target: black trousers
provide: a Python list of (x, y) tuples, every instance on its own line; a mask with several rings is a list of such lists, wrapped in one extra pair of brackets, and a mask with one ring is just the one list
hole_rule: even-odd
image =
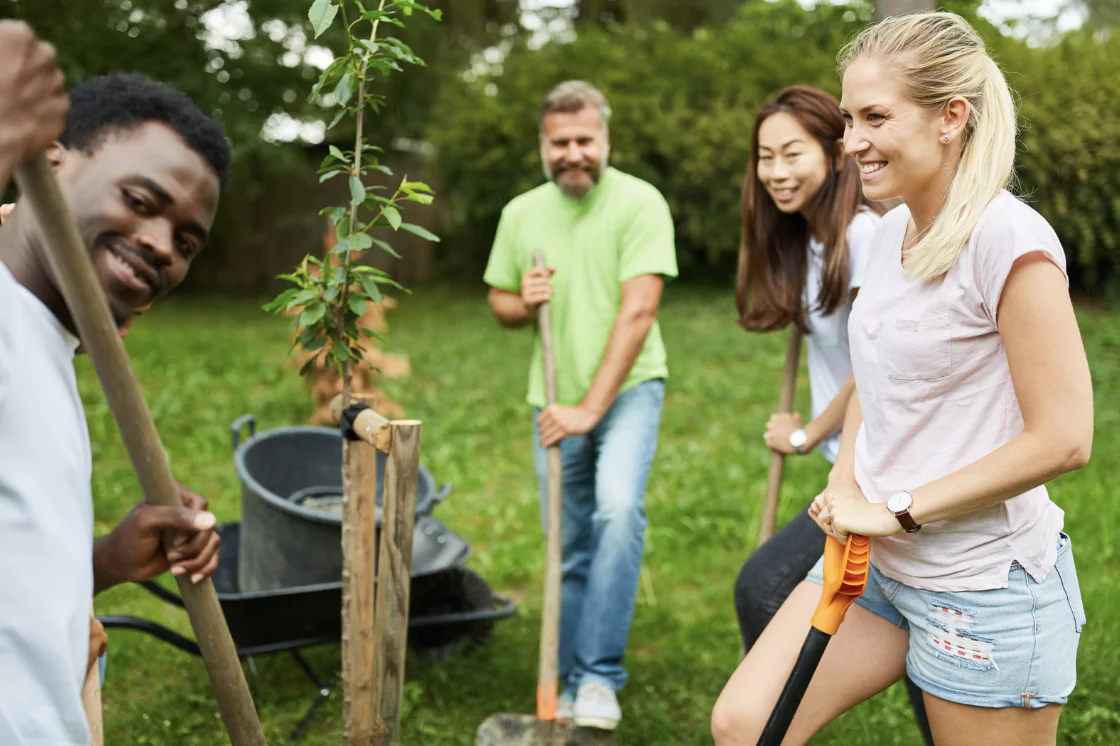
[[(803, 580), (823, 553), (826, 535), (809, 516), (807, 506), (748, 557), (741, 569), (735, 583), (734, 600), (744, 652), (749, 651), (779, 608), (797, 585)], [(905, 683), (919, 729), (927, 746), (933, 746), (921, 690), (906, 676)]]

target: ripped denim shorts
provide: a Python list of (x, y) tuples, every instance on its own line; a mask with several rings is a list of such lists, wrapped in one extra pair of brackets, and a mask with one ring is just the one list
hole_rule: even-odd
[[(1055, 566), (1042, 583), (1037, 583), (1017, 562), (1012, 564), (1006, 588), (979, 591), (937, 592), (916, 589), (884, 576), (872, 565), (865, 591), (856, 603), (910, 633), (906, 663), (907, 675), (924, 691), (943, 700), (972, 706), (1038, 708), (1050, 704), (1065, 704), (1076, 683), (1076, 652), (1086, 618), (1077, 577), (1070, 538), (1062, 532)], [(809, 573), (806, 579), (821, 584), (823, 558)]]

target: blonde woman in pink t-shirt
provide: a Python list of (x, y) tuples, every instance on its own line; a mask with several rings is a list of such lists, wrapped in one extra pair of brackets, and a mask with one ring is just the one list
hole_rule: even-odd
[[(936, 744), (1054, 745), (1061, 708), (1075, 685), (1077, 649), (1085, 614), (1062, 510), (1049, 499), (1044, 483), (1087, 464), (1092, 442), (1092, 394), (1088, 366), (1068, 292), (1064, 252), (1046, 219), (1005, 190), (1013, 170), (1016, 117), (1008, 85), (974, 30), (954, 13), (921, 13), (889, 18), (863, 32), (842, 54), (845, 148), (860, 166), (865, 194), (873, 201), (899, 197), (905, 204), (884, 216), (848, 323), (855, 387), (830, 483), (808, 510), (824, 531), (844, 542), (850, 532), (872, 537), (872, 569), (867, 588), (827, 649), (783, 743), (801, 744), (834, 718), (908, 675), (922, 690)], [(820, 594), (820, 564), (783, 605), (728, 683), (714, 708), (712, 726), (717, 746), (755, 745), (802, 645)]]

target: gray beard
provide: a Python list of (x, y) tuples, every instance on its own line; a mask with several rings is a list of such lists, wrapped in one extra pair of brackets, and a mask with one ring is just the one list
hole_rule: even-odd
[(585, 192), (583, 189), (573, 190), (566, 188), (558, 182), (553, 171), (542, 154), (541, 161), (543, 174), (547, 180), (555, 183), (565, 196), (572, 199), (582, 199), (600, 182), (608, 167), (608, 158), (604, 157), (599, 163), (598, 168), (591, 172), (592, 185)]

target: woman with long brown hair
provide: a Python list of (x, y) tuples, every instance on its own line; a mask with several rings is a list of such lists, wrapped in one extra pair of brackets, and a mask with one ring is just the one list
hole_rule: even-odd
[[(736, 294), (741, 326), (748, 331), (763, 333), (797, 323), (805, 335), (811, 394), (811, 419), (803, 427), (800, 413), (771, 415), (763, 439), (771, 449), (786, 454), (806, 454), (815, 448), (831, 463), (835, 463), (840, 429), (853, 386), (846, 320), (862, 279), (862, 268), (884, 209), (863, 196), (858, 167), (843, 151), (844, 124), (836, 97), (818, 89), (797, 85), (781, 90), (761, 108), (755, 120), (749, 167), (742, 190), (742, 228)], [(744, 563), (735, 587), (735, 605), (745, 652), (749, 650), (777, 609), (823, 553), (825, 535), (805, 511), (801, 511)]]

